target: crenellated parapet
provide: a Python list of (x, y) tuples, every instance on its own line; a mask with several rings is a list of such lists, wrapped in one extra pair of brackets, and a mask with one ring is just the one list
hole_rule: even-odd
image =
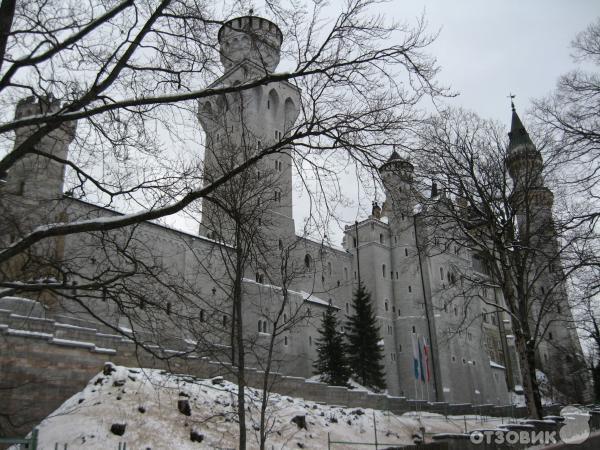
[(218, 33), (218, 38), (220, 45), (221, 62), (227, 71), (235, 65), (245, 59), (251, 60), (269, 72), (273, 72), (279, 63), (280, 57), (280, 50), (283, 39), (282, 33), (276, 24), (266, 19), (251, 15), (228, 20), (221, 28)]

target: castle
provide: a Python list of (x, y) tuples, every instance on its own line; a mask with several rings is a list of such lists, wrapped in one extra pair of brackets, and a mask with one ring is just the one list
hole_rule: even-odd
[[(370, 293), (379, 323), (388, 391), (394, 395), (433, 401), (509, 404), (511, 391), (521, 383), (508, 314), (479, 302), (471, 303), (466, 312), (459, 301), (446, 301), (455, 295), (456, 267), (485, 275), (485, 268), (469, 248), (441, 248), (434, 252), (424, 251), (423, 237), (429, 234), (416, 208), (418, 198), (412, 195), (413, 165), (394, 151), (379, 170), (387, 199), (381, 207), (376, 203), (370, 216), (346, 228), (342, 248), (296, 235), (292, 209), (292, 156), (287, 146), (266, 156), (239, 178), (240, 184), (225, 185), (204, 202), (199, 234), (190, 234), (149, 222), (110, 232), (81, 233), (53, 239), (3, 269), (4, 278), (27, 279), (45, 272), (51, 281), (68, 279), (70, 290), (40, 297), (48, 316), (73, 317), (110, 329), (131, 333), (149, 345), (203, 352), (209, 340), (227, 361), (231, 319), (227, 254), (236, 251), (230, 242), (240, 242), (233, 214), (223, 213), (221, 206), (234, 204), (242, 193), (252, 205), (237, 210), (247, 221), (256, 220), (263, 231), (263, 260), (252, 254), (243, 267), (244, 332), (255, 351), (251, 364), (260, 366), (264, 344), (273, 333), (274, 318), (302, 317), (291, 328), (282, 328), (275, 342), (278, 372), (310, 378), (321, 316), (326, 307), (334, 307), (341, 317), (350, 313), (351, 296), (360, 279)], [(261, 149), (282, 142), (302, 111), (300, 89), (288, 81), (276, 81), (237, 93), (199, 101), (198, 119), (206, 135), (205, 182), (210, 184)], [(4, 214), (3, 235), (13, 239), (41, 223), (84, 220), (120, 214), (62, 193), (66, 168), (59, 161), (68, 159), (68, 147), (75, 133), (75, 124), (66, 125), (50, 133), (39, 147), (56, 157), (53, 161), (41, 155), (27, 155), (9, 172), (6, 183), (0, 190)], [(282, 34), (277, 25), (261, 17), (247, 16), (228, 21), (218, 33), (224, 74), (211, 86), (234, 86), (274, 71), (279, 61)], [(557, 323), (551, 325), (550, 339), (560, 340), (573, 351), (566, 356), (549, 342), (539, 345), (539, 359), (543, 371), (567, 382), (569, 359), (582, 352), (575, 332)], [(513, 108), (508, 169), (516, 184), (531, 160), (542, 161)], [(416, 336), (430, 343), (429, 380), (414, 380), (413, 345)], [(16, 117), (49, 112), (58, 105), (55, 101), (40, 102), (27, 98), (17, 104)], [(284, 279), (277, 269), (283, 249), (288, 249), (295, 276), (286, 281), (286, 303), (283, 316), (279, 315)], [(551, 217), (553, 197), (539, 178), (540, 207)], [(502, 304), (502, 290), (491, 288), (480, 293), (491, 303)], [(116, 287), (94, 287), (94, 281), (112, 279)], [(17, 143), (31, 131), (23, 128), (16, 138)], [(466, 316), (472, 320), (468, 328), (460, 328)], [(564, 314), (570, 314), (564, 290)], [(184, 315), (191, 325), (177, 323)], [(432, 197), (442, 199), (443, 193), (433, 192)]]

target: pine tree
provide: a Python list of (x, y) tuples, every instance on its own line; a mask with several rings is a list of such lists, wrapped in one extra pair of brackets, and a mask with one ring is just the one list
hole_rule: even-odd
[(318, 358), (313, 365), (316, 374), (321, 375), (321, 381), (337, 386), (346, 386), (350, 375), (350, 371), (347, 362), (344, 342), (342, 334), (337, 330), (338, 322), (332, 308), (329, 306), (323, 316), (321, 327), (318, 331), (320, 336), (316, 341)]
[(383, 390), (386, 386), (382, 361), (384, 357), (383, 350), (379, 343), (379, 329), (371, 303), (370, 294), (360, 282), (353, 298), (352, 305), (354, 312), (347, 320), (346, 330), (348, 343), (347, 348), (349, 365), (358, 382), (364, 386)]

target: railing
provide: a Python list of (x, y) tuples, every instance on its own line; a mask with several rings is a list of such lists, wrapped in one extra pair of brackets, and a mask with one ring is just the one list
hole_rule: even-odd
[(30, 438), (0, 438), (0, 444), (13, 444), (26, 445), (25, 449), (32, 450), (37, 450), (38, 431), (36, 427), (32, 432)]

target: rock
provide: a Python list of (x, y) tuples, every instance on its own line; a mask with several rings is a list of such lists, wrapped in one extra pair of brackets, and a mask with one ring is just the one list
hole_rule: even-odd
[(144, 412), (145, 414), (146, 410), (143, 406), (139, 406), (138, 409), (139, 412), (143, 414)]
[(189, 402), (190, 401), (183, 399), (185, 400), (178, 400), (178, 404), (177, 405), (179, 412), (187, 416), (191, 416), (191, 408)]
[(211, 383), (214, 385), (222, 385), (224, 384), (224, 380), (222, 376), (218, 376), (211, 379)]
[(139, 372), (139, 370), (129, 369), (128, 368), (128, 372), (136, 374), (140, 373)]
[(116, 380), (113, 382), (113, 386), (116, 387), (120, 387), (124, 385), (126, 381), (125, 379), (119, 379), (121, 380)]
[(305, 448), (304, 444), (300, 442), (298, 442), (297, 445), (299, 448)]
[(104, 378), (102, 377), (98, 377), (94, 383), (95, 386), (100, 385), (103, 383)]
[(191, 430), (190, 435), (190, 440), (193, 442), (202, 442), (204, 438), (204, 435), (194, 430)]
[(190, 395), (184, 392), (179, 392), (179, 396), (181, 397), (185, 397), (189, 398), (190, 396)]
[(113, 363), (108, 362), (104, 365), (103, 369), (103, 373), (105, 376), (109, 376), (114, 372), (116, 372), (116, 369)]
[(299, 429), (305, 429), (307, 430), (306, 420), (306, 416), (304, 415), (296, 415), (298, 416), (294, 416), (291, 420), (291, 422), (297, 425)]
[(338, 421), (336, 417), (330, 417), (329, 420), (330, 423), (338, 423)]
[(80, 404), (85, 400), (82, 398), (78, 400), (78, 404)]
[(126, 424), (114, 423), (116, 424), (112, 424), (110, 429), (111, 433), (112, 433), (118, 436), (123, 436), (125, 432), (126, 426)]
[(355, 409), (357, 410), (352, 411), (352, 414), (357, 415), (364, 415), (364, 411), (360, 409)]
[(121, 396), (117, 396), (116, 399), (116, 400), (120, 400), (123, 398)]
[(128, 378), (132, 381), (136, 381), (136, 378), (132, 376), (128, 376)]

